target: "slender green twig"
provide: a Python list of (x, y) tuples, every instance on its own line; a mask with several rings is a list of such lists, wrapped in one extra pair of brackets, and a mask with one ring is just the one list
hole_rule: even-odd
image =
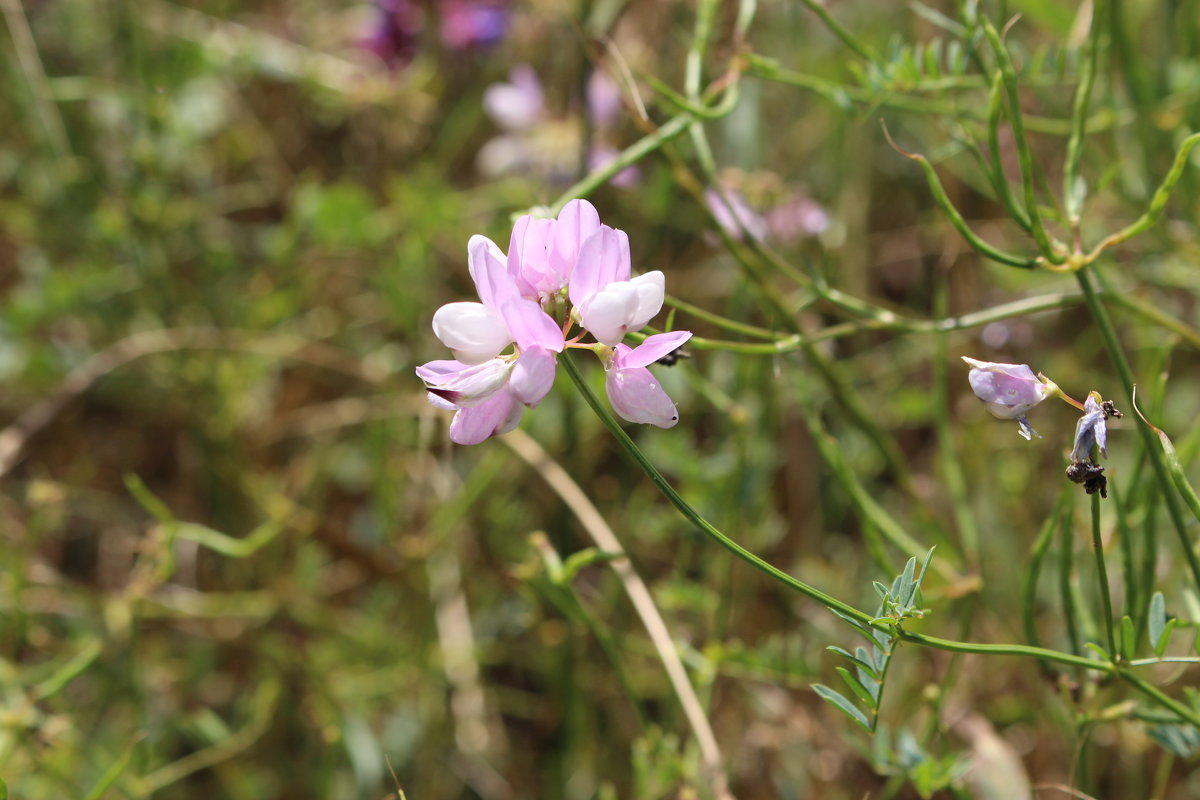
[[(1176, 494), (1172, 490), (1172, 481), (1163, 451), (1153, 434), (1147, 426), (1136, 426), (1148, 454), (1158, 482), (1163, 490), (1163, 496), (1186, 561), (1196, 584), (1200, 588), (1200, 565), (1189, 537)], [(1131, 408), (1134, 404), (1135, 383), (1131, 369), (1107, 312), (1092, 282), (1089, 270), (1094, 269), (1094, 265), (1074, 272), (1106, 348), (1123, 384), (1127, 401)]]
[(1093, 14), (1082, 60), (1082, 71), (1073, 100), (1071, 133), (1068, 142), (1063, 175), (1063, 200), (1068, 223), (1077, 239), (1083, 195), (1079, 185), (1079, 178), (1083, 139), (1086, 131), (1086, 117), (1094, 85), (1101, 37), (1104, 29), (1100, 17), (1107, 4), (1103, 2), (1092, 3)]
[[(585, 401), (629, 456), (666, 498), (695, 528), (738, 558), (772, 578), (826, 607), (858, 623), (873, 627), (874, 616), (858, 609), (782, 571), (739, 545), (705, 519), (680, 496), (636, 445), (587, 384), (571, 357), (564, 355), (559, 362)], [(1111, 674), (1116, 668), (1112, 663), (1038, 647), (1013, 644), (986, 644), (954, 641), (915, 633), (889, 626), (888, 631), (895, 632), (901, 640), (951, 652), (1030, 657)]]
[(666, 142), (683, 133), (694, 122), (690, 114), (679, 114), (669, 120), (657, 129), (623, 150), (616, 158), (593, 171), (562, 193), (550, 206), (551, 213), (556, 214), (571, 200), (589, 195), (599, 186), (603, 184), (622, 170), (659, 148)]
[(1044, 258), (1055, 265), (1065, 261), (1065, 256), (1050, 238), (1045, 228), (1038, 209), (1032, 156), (1024, 125), (1016, 73), (1007, 49), (994, 25), (986, 18), (980, 17), (983, 30), (997, 58), (1008, 100), (1009, 110), (1009, 120), (1016, 145), (1024, 192), (1025, 210), (1029, 218), (1031, 232)]
[(988, 142), (991, 153), (991, 170), (990, 179), (994, 188), (1012, 219), (1027, 233), (1033, 232), (1029, 216), (1023, 208), (1016, 201), (1004, 169), (1003, 150), (1000, 144), (1000, 124), (1003, 112), (1004, 82), (1002, 73), (998, 72), (994, 76), (989, 94), (988, 111)]
[(1200, 132), (1189, 135), (1184, 141), (1177, 152), (1171, 168), (1155, 192), (1147, 211), (1127, 227), (1103, 239), (1087, 256), (1088, 261), (1094, 260), (1103, 250), (1127, 240), (1143, 232), (1154, 225), (1162, 215), (1168, 201), (1188, 162), (1191, 151), (1200, 140)]
[(1091, 524), (1093, 549), (1097, 566), (1097, 575), (1104, 613), (1105, 630), (1110, 657), (1116, 658), (1118, 654), (1116, 648), (1111, 597), (1103, 549), (1100, 521), (1100, 494), (1093, 494), (1091, 506)]
[(879, 56), (870, 48), (859, 40), (833, 17), (823, 5), (815, 0), (802, 0), (805, 6), (820, 18), (833, 34), (847, 46), (861, 57), (879, 65)]
[(1062, 491), (1054, 508), (1047, 517), (1037, 538), (1032, 546), (1022, 588), (1022, 618), (1024, 631), (1029, 644), (1039, 647), (1039, 639), (1036, 623), (1036, 604), (1037, 584), (1043, 562), (1063, 515), (1063, 511), (1069, 500), (1067, 493), (1071, 488), (1067, 485)]
[(1062, 521), (1059, 527), (1059, 591), (1063, 609), (1063, 619), (1072, 653), (1078, 654), (1082, 652), (1077, 611), (1071, 586), (1073, 567), (1074, 542), (1072, 528), (1073, 507), (1069, 502), (1062, 510)]
[(893, 148), (903, 156), (918, 163), (925, 174), (927, 182), (935, 200), (945, 213), (951, 223), (960, 233), (971, 247), (990, 259), (1009, 266), (1027, 269), (1031, 269), (1041, 264), (1042, 258), (1026, 258), (1006, 252), (990, 244), (974, 233), (948, 196), (933, 166), (925, 156), (903, 150), (893, 141), (884, 124), (884, 134)]

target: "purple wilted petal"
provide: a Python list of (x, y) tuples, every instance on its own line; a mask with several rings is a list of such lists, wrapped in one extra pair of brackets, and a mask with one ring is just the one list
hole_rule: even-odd
[(1084, 404), (1084, 414), (1077, 423), (1074, 443), (1070, 458), (1072, 462), (1086, 461), (1091, 459), (1091, 450), (1094, 445), (1098, 446), (1102, 455), (1106, 456), (1106, 418), (1100, 403), (1096, 400), (1095, 396), (1090, 394)]
[(536, 346), (524, 351), (515, 363), (509, 385), (510, 390), (515, 398), (527, 406), (534, 407), (545, 397), (552, 387), (555, 378), (556, 364), (554, 352)]
[(484, 402), (476, 406), (459, 410), (455, 415), (451, 423), (449, 432), (451, 440), (458, 444), (465, 445), (477, 444), (494, 435), (499, 435), (512, 430), (519, 423), (524, 407), (509, 391), (503, 390), (495, 394)]

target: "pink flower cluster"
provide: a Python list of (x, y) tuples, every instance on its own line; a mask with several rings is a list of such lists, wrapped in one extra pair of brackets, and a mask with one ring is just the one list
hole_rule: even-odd
[[(556, 220), (522, 216), (513, 227), (507, 255), (485, 236), (472, 236), (468, 244), (468, 265), (481, 302), (455, 302), (440, 307), (433, 317), (434, 334), (450, 349), (455, 359), (433, 361), (416, 368), (434, 406), (455, 411), (449, 437), (458, 444), (475, 444), (515, 428), (525, 408), (537, 406), (553, 386), (557, 355), (568, 347), (592, 349), (606, 365), (606, 391), (615, 411), (626, 420), (669, 428), (678, 421), (675, 405), (646, 367), (680, 347), (692, 334), (684, 330), (650, 336), (634, 349), (621, 343), (626, 332), (641, 330), (660, 310), (664, 299), (664, 275), (657, 270), (632, 278), (629, 239), (624, 232), (601, 224), (596, 209), (585, 200), (568, 202)], [(591, 333), (597, 343), (578, 344), (582, 335), (566, 340), (574, 323)], [(565, 310), (567, 298), (572, 306), (561, 325), (550, 315)]]

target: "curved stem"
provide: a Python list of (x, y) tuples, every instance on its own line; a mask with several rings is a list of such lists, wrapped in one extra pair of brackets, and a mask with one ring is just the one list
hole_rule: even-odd
[(650, 462), (588, 386), (571, 358), (564, 355), (559, 361), (585, 400), (627, 453), (678, 511), (700, 531), (737, 557), (759, 570), (827, 607), (868, 626), (874, 617), (803, 582), (775, 567), (739, 545), (708, 522), (682, 498)]
[(1114, 632), (1112, 604), (1104, 555), (1100, 524), (1100, 494), (1093, 494), (1091, 508), (1093, 549), (1097, 564), (1097, 575), (1102, 599), (1105, 623), (1105, 628), (1110, 656), (1115, 658), (1117, 654)]

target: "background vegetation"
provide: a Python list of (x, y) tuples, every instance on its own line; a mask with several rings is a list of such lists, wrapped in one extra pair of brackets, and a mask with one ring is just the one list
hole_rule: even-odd
[[(1160, 621), (1176, 617), (1169, 663), (1138, 666), (1140, 679), (1195, 716), (1195, 519), (1158, 464), (1157, 439), (1142, 436), (1097, 310), (1107, 308), (1148, 418), (1172, 436), (1184, 469), (1196, 475), (1200, 172), (1179, 149), (1200, 124), (1200, 2), (890, 2), (468, 2), (2, 0), (0, 142), (0, 772), (14, 798), (710, 797), (722, 791), (649, 637), (606, 559), (590, 559), (575, 483), (629, 551), (697, 691), (738, 798), (1017, 797), (1198, 797), (1200, 731), (1118, 675), (1022, 655), (991, 655), (898, 644), (872, 736), (812, 691), (813, 683), (841, 686), (832, 644), (852, 650), (862, 637), (824, 607), (726, 554), (682, 517), (615, 441), (565, 376), (517, 433), (471, 448), (454, 447), (411, 370), (444, 352), (428, 328), (439, 304), (471, 297), (465, 242), (479, 232), (505, 245), (514, 213), (586, 194), (606, 222), (629, 232), (636, 270), (664, 269), (678, 326), (697, 331), (686, 362), (656, 371), (681, 409), (677, 429), (627, 428), (641, 449), (692, 507), (750, 551), (821, 590), (869, 612), (908, 558), (938, 546), (907, 631), (969, 642), (1034, 644), (1108, 665), (1112, 652), (1095, 570), (1090, 499), (1062, 476), (1078, 412), (1047, 401), (1031, 419), (1045, 438), (1026, 443), (972, 397), (959, 356), (1032, 365), (1078, 399), (1095, 389), (1127, 412), (1109, 431), (1109, 495), (1098, 516), (1116, 617), (1130, 616), (1129, 659), (1152, 659)], [(1057, 270), (1029, 229), (1036, 210), (1053, 237), (1089, 248), (1157, 206), (1161, 219), (1076, 273)], [(544, 85), (544, 107), (507, 126), (486, 113), (485, 92), (528, 63)], [(949, 218), (950, 202), (979, 236), (1039, 268), (1017, 270), (976, 253)], [(592, 74), (609, 76), (620, 113), (601, 119), (585, 99)], [(586, 176), (599, 148), (626, 151), (637, 174)], [(881, 120), (900, 149), (927, 155), (947, 195), (940, 204), (920, 166), (888, 143)], [(465, 7), (494, 14), (476, 37), (455, 34)], [(1005, 54), (1024, 115), (1022, 136), (1001, 75)], [(1182, 170), (1170, 199), (1151, 200), (1173, 164)], [(1090, 106), (1076, 98), (1091, 68)], [(546, 457), (570, 477), (553, 483)], [(579, 363), (597, 391), (600, 369)]]

